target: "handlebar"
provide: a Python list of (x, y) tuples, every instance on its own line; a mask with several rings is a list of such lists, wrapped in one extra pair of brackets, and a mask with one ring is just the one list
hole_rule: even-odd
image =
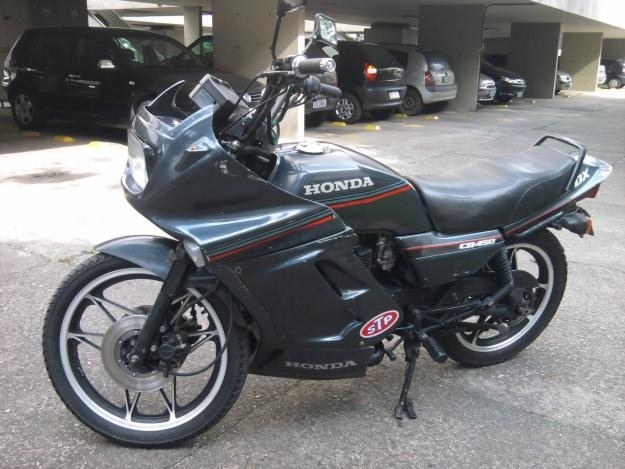
[(328, 72), (333, 72), (336, 68), (336, 64), (334, 60), (330, 58), (315, 58), (311, 59), (301, 56), (296, 56), (292, 61), (291, 65), (292, 69), (298, 76), (303, 77), (312, 74), (318, 74)]
[(320, 82), (319, 78), (315, 77), (308, 77), (305, 81), (305, 88), (307, 93), (314, 95), (319, 95), (331, 98), (338, 98), (341, 96), (342, 92), (340, 88), (334, 86), (323, 84)]

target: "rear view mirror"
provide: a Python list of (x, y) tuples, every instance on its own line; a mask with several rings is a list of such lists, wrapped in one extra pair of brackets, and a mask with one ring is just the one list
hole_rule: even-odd
[(278, 0), (277, 6), (276, 13), (279, 18), (283, 17), (287, 14), (298, 10), (306, 6), (308, 0)]
[(114, 64), (111, 60), (107, 59), (101, 59), (103, 60), (98, 60), (97, 65), (99, 69), (114, 69), (116, 68)]
[(315, 24), (311, 39), (313, 43), (316, 40), (332, 46), (337, 46), (338, 41), (335, 21), (331, 18), (318, 12), (315, 16)]

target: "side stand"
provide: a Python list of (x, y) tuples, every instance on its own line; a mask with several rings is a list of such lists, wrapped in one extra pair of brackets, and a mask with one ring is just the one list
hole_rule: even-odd
[(407, 397), (414, 373), (417, 359), (419, 355), (420, 341), (413, 336), (405, 340), (404, 345), (406, 365), (405, 376), (400, 395), (399, 401), (395, 409), (395, 418), (402, 420), (404, 412), (410, 419), (416, 419), (417, 416), (413, 406), (413, 402)]

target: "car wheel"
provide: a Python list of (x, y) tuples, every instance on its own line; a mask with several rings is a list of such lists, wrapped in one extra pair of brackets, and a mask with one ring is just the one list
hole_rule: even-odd
[(30, 91), (23, 89), (19, 89), (12, 93), (11, 100), (10, 100), (13, 117), (18, 127), (23, 130), (36, 130), (42, 128), (45, 122), (42, 108), (37, 98)]
[(395, 113), (396, 109), (397, 108), (386, 108), (384, 109), (380, 109), (370, 110), (371, 114), (375, 119), (380, 120), (385, 120), (389, 118)]
[(305, 116), (305, 123), (306, 127), (319, 127), (326, 119), (326, 114), (325, 110), (320, 112), (314, 112), (309, 114)]
[(559, 95), (561, 91), (562, 90), (555, 90), (555, 95)]
[(402, 103), (399, 107), (400, 111), (410, 116), (418, 115), (422, 112), (424, 108), (424, 104), (420, 95), (418, 91), (412, 88), (408, 88), (406, 94)]
[(362, 116), (362, 106), (356, 97), (349, 93), (344, 93), (338, 101), (336, 107), (335, 113), (338, 120), (345, 123), (350, 124), (358, 122)]
[(616, 89), (621, 87), (622, 85), (621, 79), (614, 77), (608, 80), (607, 84), (609, 89)]
[(512, 98), (508, 97), (502, 97), (498, 98), (495, 98), (495, 102), (499, 104), (509, 104), (512, 100)]

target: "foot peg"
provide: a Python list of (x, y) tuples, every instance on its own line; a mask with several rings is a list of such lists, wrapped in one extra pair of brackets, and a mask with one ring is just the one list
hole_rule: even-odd
[(420, 338), (424, 347), (430, 356), (433, 360), (439, 363), (444, 363), (448, 358), (446, 353), (438, 341), (434, 337), (423, 334), (426, 337)]

